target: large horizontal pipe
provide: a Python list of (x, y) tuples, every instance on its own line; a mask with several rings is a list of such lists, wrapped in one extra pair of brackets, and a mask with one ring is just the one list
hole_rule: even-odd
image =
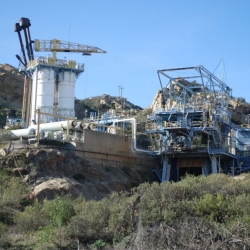
[[(60, 122), (45, 123), (40, 124), (40, 130), (47, 131), (56, 131), (64, 129), (68, 129), (67, 128), (68, 121), (58, 121)], [(73, 120), (69, 120), (69, 129), (72, 129), (76, 127), (77, 123), (77, 122)], [(34, 128), (36, 131), (38, 125), (33, 125), (29, 126), (29, 128)]]
[(24, 138), (30, 138), (35, 137), (35, 131), (36, 130), (27, 128), (25, 129), (11, 130), (11, 132), (10, 130), (11, 134), (10, 138), (13, 139), (20, 139), (21, 137)]
[[(77, 122), (73, 120), (69, 120), (69, 122), (67, 121), (54, 122), (52, 123), (40, 124), (40, 131), (59, 131), (63, 129), (65, 129), (66, 130), (69, 123), (69, 129), (73, 129), (76, 127), (77, 123)], [(38, 125), (32, 125), (25, 129), (11, 130), (11, 138), (14, 139), (18, 139), (22, 137), (25, 138), (35, 137)]]

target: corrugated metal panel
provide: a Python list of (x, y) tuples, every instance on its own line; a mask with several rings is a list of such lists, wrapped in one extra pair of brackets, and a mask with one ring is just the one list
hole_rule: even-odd
[(192, 159), (191, 157), (190, 159), (188, 158), (186, 159), (178, 159), (177, 166), (178, 168), (185, 167), (203, 167), (205, 162), (205, 159), (203, 158)]

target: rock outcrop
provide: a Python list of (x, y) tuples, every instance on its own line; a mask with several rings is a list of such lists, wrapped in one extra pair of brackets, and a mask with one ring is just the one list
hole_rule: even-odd
[(0, 104), (6, 107), (15, 108), (19, 108), (19, 110), (22, 106), (22, 100), (24, 83), (24, 79), (23, 75), (20, 74), (16, 68), (10, 65), (6, 64), (0, 64), (0, 86), (1, 90), (0, 95)]
[(248, 122), (248, 116), (250, 113), (250, 104), (245, 102), (245, 101), (239, 98), (235, 98), (231, 97), (229, 101), (229, 109), (232, 115), (232, 122), (233, 122), (239, 125), (242, 124), (247, 124)]
[[(250, 114), (250, 103), (246, 103), (244, 99), (242, 98), (237, 98), (231, 97), (230, 96), (228, 109), (231, 114), (231, 118), (232, 122), (238, 125), (245, 124), (247, 124), (249, 119), (249, 123), (250, 122), (250, 118), (248, 118), (248, 115)], [(152, 110), (154, 111), (158, 109), (163, 107), (163, 102), (164, 104), (163, 98), (162, 91), (158, 90), (156, 94), (151, 105)], [(198, 102), (202, 102), (202, 98), (197, 95), (196, 96)], [(170, 104), (174, 105), (174, 101)]]

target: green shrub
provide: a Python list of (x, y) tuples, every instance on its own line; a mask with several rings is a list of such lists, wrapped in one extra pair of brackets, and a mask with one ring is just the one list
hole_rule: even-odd
[(136, 207), (136, 202), (138, 195), (136, 194), (132, 196), (128, 195), (130, 194), (125, 192), (119, 194), (115, 193), (111, 195), (110, 199), (112, 206), (110, 206), (110, 214), (108, 223), (108, 227), (110, 234), (111, 234), (114, 241), (119, 242), (126, 236), (131, 234), (134, 230), (134, 221), (136, 225), (137, 220), (138, 222), (139, 213)]
[(108, 245), (106, 242), (101, 239), (100, 239), (96, 241), (91, 245), (91, 249), (99, 249), (97, 250), (101, 249), (100, 250), (104, 248), (104, 247)]
[(196, 213), (196, 215), (203, 217), (211, 221), (214, 221), (220, 223), (225, 223), (232, 218), (230, 216), (234, 216), (234, 212), (231, 208), (231, 199), (227, 197), (220, 193), (217, 193), (217, 195), (212, 195), (214, 194), (207, 193), (197, 201), (198, 202), (193, 203), (193, 207)]
[(48, 217), (44, 210), (43, 205), (44, 204), (40, 203), (36, 200), (32, 205), (26, 207), (23, 212), (17, 212), (14, 218), (14, 220), (18, 227), (24, 232), (30, 232), (38, 230), (41, 227), (48, 225)]
[(247, 194), (242, 194), (236, 197), (235, 198), (233, 202), (233, 209), (236, 215), (234, 220), (239, 222), (245, 227), (249, 230), (250, 228), (250, 196)]
[(108, 226), (108, 222), (110, 214), (110, 208), (112, 205), (107, 198), (100, 201), (92, 201), (86, 202), (85, 200), (79, 199), (79, 203), (74, 204), (76, 215), (72, 217), (67, 227), (70, 235), (75, 238), (80, 238), (84, 241), (91, 241), (101, 239), (99, 238), (105, 239), (109, 238)]
[(1, 197), (0, 198), (1, 201), (8, 205), (13, 207), (17, 207), (22, 201), (29, 192), (26, 185), (22, 182), (20, 178), (14, 178), (12, 177), (8, 182), (4, 188), (3, 188)]
[(98, 201), (87, 201), (81, 196), (77, 199), (73, 200), (67, 196), (57, 197), (52, 201), (45, 200), (42, 204), (36, 201), (32, 204), (20, 206), (28, 191), (20, 178), (14, 178), (7, 173), (0, 175), (0, 185), (1, 189), (0, 196), (0, 232), (5, 238), (5, 246), (18, 243), (17, 241), (10, 243), (10, 237), (5, 237), (4, 230), (11, 232), (10, 224), (13, 228), (13, 218), (20, 231), (26, 235), (20, 236), (18, 246), (26, 246), (26, 249), (75, 249), (77, 240), (90, 246), (94, 249), (109, 249), (111, 243), (115, 249), (132, 249), (136, 247), (156, 249), (163, 249), (167, 247), (171, 249), (198, 249), (203, 247), (208, 249), (212, 248), (217, 249), (238, 249), (249, 248), (250, 218), (250, 174), (243, 175), (244, 178), (236, 179), (222, 174), (196, 177), (192, 176), (187, 176), (177, 183), (166, 182), (162, 183), (144, 183), (128, 192), (114, 193), (108, 197)]
[(140, 210), (143, 227), (144, 226), (157, 224), (164, 219), (162, 213), (162, 204), (163, 206), (162, 200), (162, 196), (161, 192), (162, 190), (162, 186), (158, 183), (155, 182), (150, 185), (148, 184), (144, 184), (142, 185), (138, 188), (143, 194), (140, 200), (139, 208)]
[(67, 239), (68, 235), (67, 234), (66, 227), (70, 221), (73, 216), (75, 215), (75, 211), (73, 206), (72, 201), (67, 195), (62, 197), (58, 196), (52, 201), (47, 201), (46, 199), (43, 203), (44, 214), (48, 217), (48, 223), (44, 226), (40, 226), (37, 235), (38, 239), (38, 243), (46, 245), (52, 243), (58, 247), (59, 249), (67, 244)]

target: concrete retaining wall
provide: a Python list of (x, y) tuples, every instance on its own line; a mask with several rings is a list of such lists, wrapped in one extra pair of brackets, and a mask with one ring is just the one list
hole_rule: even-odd
[(155, 165), (154, 159), (151, 159), (147, 153), (135, 151), (133, 147), (133, 141), (131, 137), (120, 136), (96, 131), (89, 130), (85, 130), (84, 143), (79, 142), (75, 142), (75, 148), (77, 156), (87, 158), (94, 163), (102, 166), (123, 167), (127, 166), (135, 169), (142, 172), (149, 172), (151, 167)]

